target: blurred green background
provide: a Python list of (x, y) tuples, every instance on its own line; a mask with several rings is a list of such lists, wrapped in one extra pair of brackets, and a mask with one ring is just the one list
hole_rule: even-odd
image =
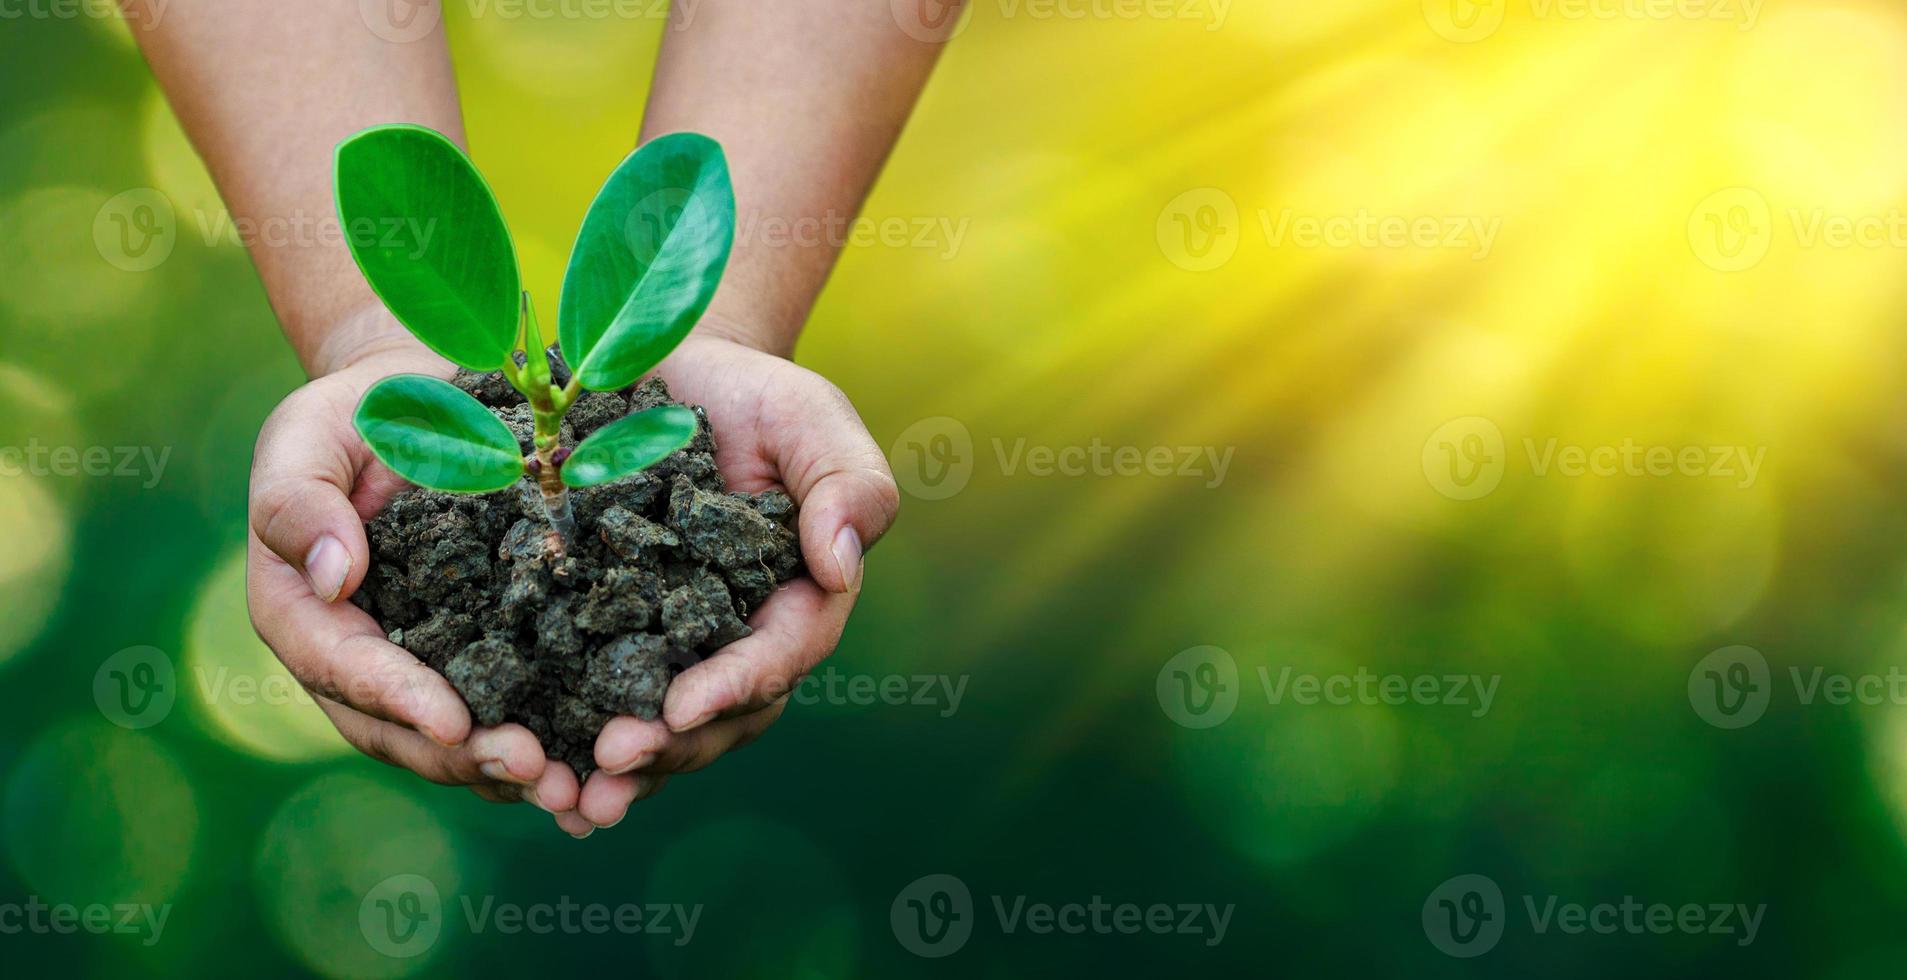
[[(908, 489), (900, 525), (871, 557), (866, 595), (824, 677), (760, 743), (638, 805), (622, 826), (576, 843), (529, 807), (499, 808), (356, 757), (250, 633), (239, 561), (251, 440), (266, 412), (302, 380), (211, 186), (120, 23), (90, 7), (7, 4), (0, 35), (0, 588), (0, 950), (21, 974), (558, 975), (595, 968), (654, 977), (1146, 974), (1213, 968), (1297, 976), (1896, 976), (1906, 955), (1907, 702), (1885, 681), (1904, 657), (1902, 276), (1907, 237), (1907, 20), (1894, 4), (1198, 0), (1162, 5), (984, 0), (969, 14), (865, 214), (909, 234), (850, 245), (798, 357), (849, 391)], [(548, 302), (589, 195), (634, 140), (662, 17), (514, 17), (460, 2), (448, 14), (475, 157), (499, 192), (532, 288)], [(638, 903), (700, 908), (694, 935), (505, 934), (471, 923), (465, 907)], [(995, 913), (1027, 903), (1232, 906), (1226, 934), (1038, 934)], [(1756, 933), (1543, 930), (1525, 905), (1622, 903), (1765, 905)], [(1448, 674), (1478, 675), (1490, 704), (1297, 703), (1278, 683), (1284, 668), (1340, 683), (1364, 673), (1449, 691)], [(21, 929), (31, 903), (165, 908), (159, 937)], [(1449, 909), (1479, 908), (1502, 932), (1451, 944)], [(1617, 461), (1628, 447), (1699, 448), (1688, 467)], [(1118, 448), (1172, 450), (1172, 473), (1122, 470)], [(952, 908), (971, 934), (925, 935), (920, 910)], [(897, 704), (838, 693), (909, 677)], [(1717, 471), (1707, 447), (1738, 447), (1757, 469)], [(1837, 705), (1823, 676), (1876, 695)]]

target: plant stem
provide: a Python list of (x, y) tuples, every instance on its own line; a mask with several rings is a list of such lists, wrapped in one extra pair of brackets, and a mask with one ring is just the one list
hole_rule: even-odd
[(536, 476), (541, 492), (545, 514), (558, 540), (559, 552), (577, 533), (566, 485), (560, 479), (560, 463), (555, 454), (555, 439), (546, 442), (539, 436), (536, 458), (539, 465)]
[(561, 481), (560, 470), (568, 452), (561, 448), (560, 427), (567, 406), (559, 407), (555, 402), (555, 389), (546, 383), (539, 388), (534, 385), (531, 399), (534, 422), (534, 440), (537, 466), (535, 474), (542, 494), (545, 514), (558, 539), (558, 552), (576, 533), (566, 485)]
[(559, 555), (577, 532), (566, 486), (561, 479), (559, 470), (568, 452), (560, 447), (561, 422), (575, 396), (574, 392), (556, 388), (550, 376), (548, 357), (529, 292), (521, 293), (517, 345), (525, 355), (525, 364), (519, 369), (514, 362), (514, 355), (507, 359), (502, 370), (508, 380), (529, 402), (533, 414), (535, 455), (530, 469), (541, 491), (544, 510), (555, 539), (556, 550)]

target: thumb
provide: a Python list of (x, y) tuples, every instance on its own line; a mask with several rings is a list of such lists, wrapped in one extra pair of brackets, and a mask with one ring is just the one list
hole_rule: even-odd
[(829, 593), (851, 593), (859, 590), (863, 555), (893, 523), (898, 513), (899, 493), (885, 458), (844, 395), (830, 385), (822, 406), (808, 415), (781, 471), (796, 476), (788, 489), (799, 503), (799, 531), (802, 549), (811, 577)]
[(277, 409), (262, 428), (254, 455), (249, 506), (251, 528), (263, 545), (303, 575), (315, 594), (326, 603), (351, 594), (363, 579), (369, 560), (363, 521), (349, 494), (359, 469), (348, 439), (340, 438), (335, 417), (318, 399), (302, 398), (297, 392)]

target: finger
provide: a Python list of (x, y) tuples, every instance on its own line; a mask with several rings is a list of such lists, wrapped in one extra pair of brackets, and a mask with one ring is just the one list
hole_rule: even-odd
[(540, 747), (531, 733), (517, 725), (478, 730), (466, 744), (452, 748), (439, 745), (416, 732), (364, 714), (328, 698), (318, 696), (316, 700), (343, 737), (368, 756), (391, 765), (407, 769), (428, 780), (445, 785), (509, 784), (519, 786), (534, 783), (543, 772)]
[(359, 440), (321, 393), (306, 390), (291, 396), (266, 420), (255, 446), (248, 511), (252, 530), (265, 547), (302, 575), (312, 594), (327, 603), (350, 594), (360, 583), (368, 566), (369, 550), (363, 526), (364, 517), (350, 498), (362, 462), (355, 449)]
[(600, 771), (615, 775), (648, 766), (673, 737), (668, 726), (659, 720), (644, 720), (624, 715), (612, 718), (599, 733), (593, 752)]
[(571, 836), (580, 840), (588, 837), (598, 828), (573, 810), (556, 813), (554, 819), (558, 827)]
[(614, 774), (597, 769), (583, 784), (577, 812), (597, 828), (611, 828), (623, 819), (630, 804), (645, 791), (647, 782), (653, 782), (654, 777), (641, 774)]
[(799, 504), (799, 536), (810, 575), (827, 591), (845, 595), (859, 590), (864, 552), (891, 526), (898, 512), (899, 492), (885, 458), (845, 395), (832, 385), (817, 379), (811, 397), (795, 400), (796, 404), (765, 406), (774, 416), (764, 419), (767, 441), (791, 495)]
[(474, 784), (468, 787), (472, 793), (489, 802), (503, 804), (515, 804), (523, 801), (522, 790), (514, 786), (494, 784)]
[(355, 510), (367, 520), (376, 516), (394, 497), (414, 486), (372, 456), (367, 459), (358, 474), (356, 486), (351, 495), (350, 500)]
[(706, 767), (724, 755), (750, 744), (781, 716), (786, 706), (786, 701), (780, 701), (752, 713), (711, 723), (688, 733), (676, 735), (658, 752), (654, 761), (630, 776), (655, 776), (693, 772)]
[(662, 719), (673, 732), (686, 732), (715, 719), (756, 711), (788, 695), (796, 684), (837, 646), (855, 596), (825, 592), (813, 582), (797, 579), (774, 592), (750, 620), (754, 633), (731, 644), (720, 653), (691, 667), (669, 684)]
[(297, 679), (309, 689), (373, 717), (415, 728), (443, 745), (457, 745), (469, 735), (472, 726), (467, 707), (444, 677), (390, 641), (366, 612), (349, 603), (328, 604), (315, 599), (298, 573), (256, 545), (251, 550), (248, 571), (248, 598), (254, 627)]
[(525, 799), (547, 812), (558, 815), (575, 809), (580, 789), (578, 780), (569, 765), (560, 762), (548, 761), (545, 766), (542, 774), (532, 786), (526, 787), (524, 794)]
[(476, 729), (460, 749), (476, 761), (479, 773), (490, 780), (526, 788), (537, 785), (549, 765), (541, 746), (535, 735), (522, 725), (511, 723), (492, 727)]
[[(787, 701), (783, 698), (740, 717), (721, 720), (676, 735), (659, 721), (646, 721), (628, 716), (618, 716), (608, 722), (599, 735), (594, 751), (602, 774), (612, 775), (690, 771), (705, 766), (723, 753), (748, 744), (785, 711)], [(682, 681), (679, 677), (671, 691)], [(811, 584), (806, 587), (819, 593)]]

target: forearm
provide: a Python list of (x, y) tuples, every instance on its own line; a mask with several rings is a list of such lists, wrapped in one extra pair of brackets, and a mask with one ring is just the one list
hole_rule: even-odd
[[(153, 29), (135, 31), (147, 60), (196, 148), (202, 154), (238, 227), (317, 229), (310, 235), (254, 235), (246, 243), (283, 328), (307, 371), (316, 376), (371, 345), (407, 342), (366, 285), (343, 242), (336, 218), (332, 184), (333, 149), (341, 139), (369, 125), (407, 121), (435, 128), (461, 143), (464, 139), (455, 83), (441, 25), (421, 39), (401, 44), (371, 31), (355, 2), (261, 2), (257, 0), (168, 0)], [(130, 0), (139, 14), (155, 0)]]
[[(662, 48), (644, 121), (642, 139), (685, 129), (709, 134), (725, 146), (735, 186), (738, 215), (737, 241), (723, 282), (702, 328), (788, 355), (839, 254), (847, 224), (854, 219), (927, 80), (942, 45), (918, 41), (898, 28), (888, 3), (863, 0), (700, 0), (676, 6)], [(797, 235), (764, 234), (763, 228), (796, 229)]]

